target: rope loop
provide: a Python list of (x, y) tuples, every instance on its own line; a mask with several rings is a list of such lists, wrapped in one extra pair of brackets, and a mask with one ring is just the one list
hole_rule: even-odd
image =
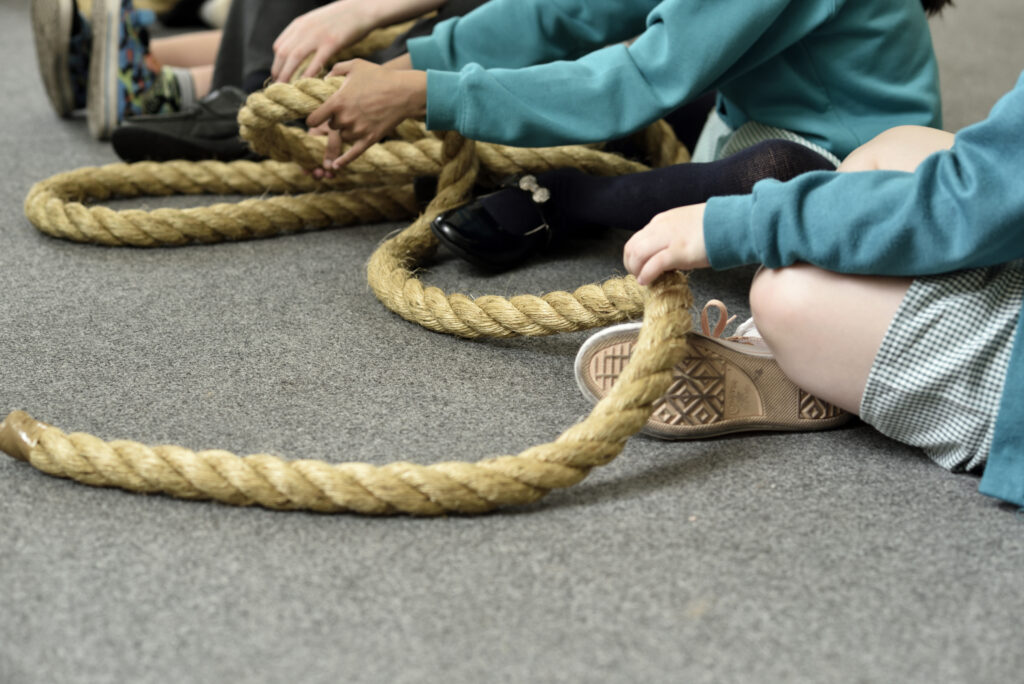
[[(541, 295), (467, 297), (424, 285), (413, 273), (434, 253), (437, 243), (428, 226), (436, 216), (465, 202), (476, 184), (487, 185), (509, 175), (573, 166), (589, 173), (615, 175), (648, 168), (590, 145), (527, 149), (470, 141), (455, 133), (431, 134), (418, 122), (403, 122), (390, 140), (376, 144), (330, 181), (315, 180), (307, 171), (321, 163), (325, 142), (287, 123), (306, 117), (343, 84), (339, 77), (276, 84), (250, 96), (238, 116), (241, 135), (255, 151), (272, 159), (261, 162), (184, 162), (116, 164), (61, 173), (34, 185), (25, 200), (25, 214), (40, 231), (58, 238), (98, 244), (149, 247), (250, 239), (328, 227), (400, 220), (416, 216), (417, 208), (411, 181), (418, 176), (438, 176), (438, 192), (428, 206), (407, 228), (381, 244), (368, 260), (367, 278), (379, 301), (400, 316), (434, 331), (470, 338), (539, 335), (582, 330), (638, 316), (646, 310), (645, 321), (631, 361), (612, 390), (584, 421), (565, 430), (557, 439), (515, 455), (429, 465), (400, 462), (379, 466), (306, 460), (286, 461), (264, 454), (240, 457), (225, 451), (193, 451), (173, 446), (148, 447), (132, 441), (106, 442), (82, 433), (67, 434), (16, 411), (0, 423), (0, 449), (44, 472), (93, 485), (286, 510), (425, 515), (484, 512), (502, 506), (534, 502), (549, 491), (579, 483), (592, 468), (611, 462), (650, 416), (654, 402), (669, 388), (671, 369), (685, 353), (692, 301), (684, 275), (667, 274), (646, 291), (630, 276)], [(115, 210), (91, 203), (118, 198), (229, 193), (261, 197), (191, 209)], [(654, 165), (664, 165), (689, 159), (665, 122), (659, 122), (638, 136)]]

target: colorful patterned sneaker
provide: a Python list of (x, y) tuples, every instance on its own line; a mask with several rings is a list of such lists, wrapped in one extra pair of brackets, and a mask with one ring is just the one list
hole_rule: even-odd
[(135, 10), (131, 0), (93, 0), (92, 18), (93, 44), (89, 66), (87, 115), (90, 132), (98, 139), (107, 139), (124, 117), (136, 114), (155, 114), (179, 111), (181, 94), (175, 77), (171, 69), (163, 69), (148, 52), (149, 36), (146, 27), (155, 21), (154, 12), (147, 10)]
[[(704, 438), (745, 431), (804, 431), (830, 429), (847, 422), (852, 414), (817, 398), (796, 386), (785, 375), (756, 331), (747, 337), (719, 338), (727, 323), (724, 304), (713, 299), (705, 307), (701, 316), (703, 334), (690, 333), (688, 355), (673, 370), (673, 382), (665, 396), (656, 403), (654, 412), (641, 432), (654, 437), (672, 440)], [(608, 393), (628, 361), (638, 337), (641, 323), (629, 323), (610, 327), (590, 337), (579, 350), (575, 362), (576, 381), (584, 395), (596, 403)], [(713, 334), (709, 329), (706, 315), (709, 307), (717, 308), (721, 316)]]
[(86, 91), (92, 36), (89, 22), (81, 15), (74, 0), (32, 0), (31, 11), (33, 33), (40, 73), (48, 96), (55, 111), (62, 117), (86, 106)]

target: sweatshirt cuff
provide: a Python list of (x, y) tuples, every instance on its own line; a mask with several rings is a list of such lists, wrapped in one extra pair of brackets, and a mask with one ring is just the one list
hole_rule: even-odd
[(736, 267), (748, 264), (760, 263), (760, 258), (756, 251), (750, 225), (754, 199), (752, 195), (737, 195), (711, 198), (707, 203), (704, 214), (704, 236), (707, 255), (712, 268), (718, 270)]
[(444, 68), (445, 63), (439, 43), (431, 35), (409, 39), (406, 43), (413, 69), (422, 70)]
[(459, 99), (458, 94), (460, 73), (454, 72), (427, 70), (427, 113), (426, 118), (427, 128), (431, 130), (458, 130), (457, 121), (457, 107)]

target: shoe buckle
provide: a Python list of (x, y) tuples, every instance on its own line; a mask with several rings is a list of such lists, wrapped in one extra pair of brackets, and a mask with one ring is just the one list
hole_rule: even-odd
[(530, 193), (532, 202), (538, 206), (538, 212), (540, 213), (541, 223), (536, 227), (523, 234), (525, 236), (533, 235), (541, 231), (548, 230), (550, 240), (550, 227), (543, 214), (540, 210), (540, 206), (550, 200), (550, 193), (549, 189), (539, 185), (536, 177), (530, 173), (519, 178), (517, 185), (520, 190)]
[(523, 191), (531, 194), (531, 200), (536, 204), (542, 204), (550, 200), (550, 193), (549, 189), (539, 185), (536, 177), (530, 173), (520, 178), (518, 184), (519, 189)]

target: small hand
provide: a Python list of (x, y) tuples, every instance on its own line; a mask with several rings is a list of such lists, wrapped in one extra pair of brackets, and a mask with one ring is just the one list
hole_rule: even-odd
[[(331, 71), (332, 76), (346, 76), (343, 85), (318, 108), (307, 117), (307, 126), (315, 127), (325, 122), (338, 134), (329, 137), (324, 159), (324, 168), (330, 171), (339, 169), (353, 160), (395, 128), (404, 118), (423, 117), (426, 111), (426, 73), (421, 71), (393, 71), (363, 60), (339, 62)], [(352, 143), (350, 149), (339, 157), (342, 142)]]
[(624, 250), (624, 264), (628, 271), (636, 276), (641, 285), (648, 285), (664, 272), (677, 269), (689, 269), (709, 267), (703, 232), (703, 218), (705, 203), (680, 207), (658, 214), (626, 243)]
[(304, 59), (312, 53), (313, 57), (300, 76), (306, 77), (316, 76), (325, 66), (329, 58), (340, 50), (357, 42), (367, 35), (374, 27), (372, 20), (361, 3), (352, 2), (347, 0), (336, 1), (306, 13), (292, 20), (273, 43), (274, 59), (271, 69), (271, 76), (278, 82), (288, 82)]

